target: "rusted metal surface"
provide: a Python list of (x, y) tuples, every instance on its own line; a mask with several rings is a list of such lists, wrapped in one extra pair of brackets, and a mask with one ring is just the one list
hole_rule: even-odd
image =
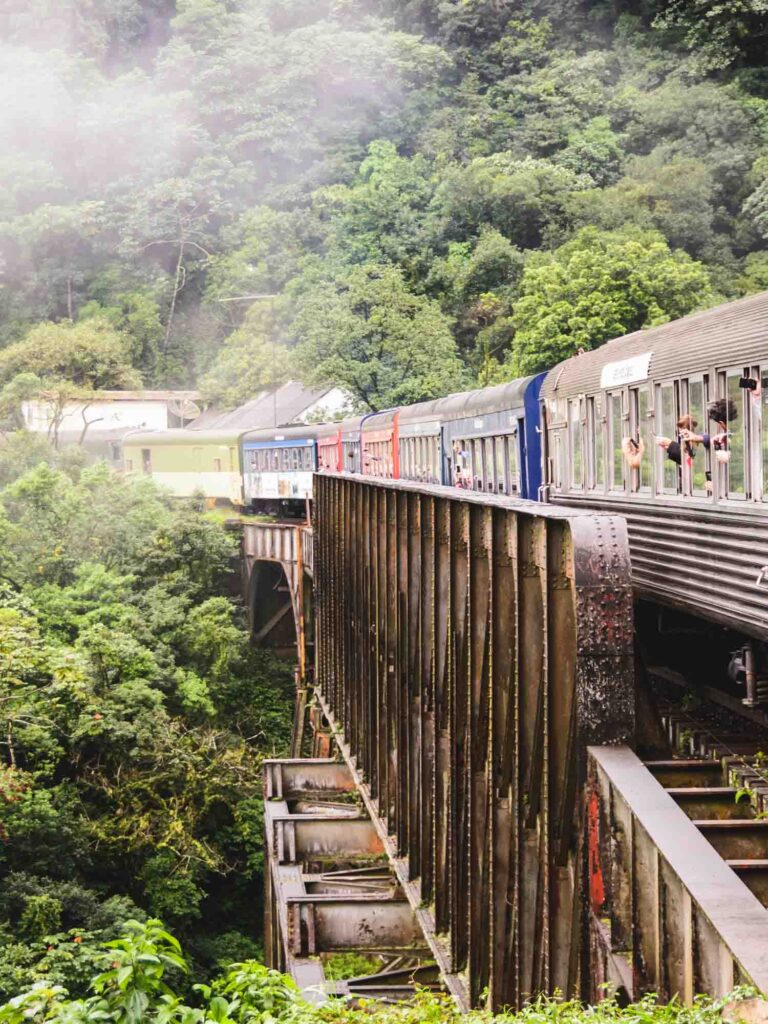
[[(264, 762), (265, 816), (267, 864), (265, 950), (269, 965), (289, 972), (310, 1000), (322, 1001), (329, 995), (360, 995), (392, 1000), (412, 995), (417, 984), (435, 986), (439, 978), (417, 918), (387, 860), (379, 834), (356, 799), (355, 783), (346, 765), (328, 759), (293, 760)], [(339, 983), (326, 979), (325, 966), (329, 955), (357, 950), (373, 957), (377, 966), (370, 974)]]
[(359, 787), (381, 841), (447, 983), (462, 1006), (477, 1005), (486, 989), (492, 1006), (517, 1005), (536, 992), (583, 993), (589, 985), (585, 914), (586, 852), (579, 842), (587, 744), (632, 742), (634, 722), (632, 608), (627, 541), (623, 520), (439, 487), (322, 474), (315, 477), (315, 590), (317, 633), (317, 687), (325, 717)]
[[(591, 938), (593, 997), (599, 997), (599, 986), (603, 981), (623, 986), (632, 999), (652, 990), (666, 1000), (675, 995), (689, 1003), (698, 992), (721, 996), (739, 982), (751, 982), (763, 991), (768, 990), (768, 912), (744, 882), (751, 874), (755, 890), (761, 893), (764, 883), (765, 832), (762, 821), (722, 819), (692, 820), (681, 806), (681, 776), (690, 802), (714, 801), (723, 795), (723, 787), (713, 788), (710, 780), (698, 785), (712, 770), (712, 762), (698, 762), (705, 766), (698, 775), (684, 760), (677, 778), (670, 762), (647, 768), (628, 747), (594, 748), (589, 751), (589, 799), (596, 812), (589, 817), (592, 885)], [(659, 780), (675, 782), (675, 789), (665, 790)]]

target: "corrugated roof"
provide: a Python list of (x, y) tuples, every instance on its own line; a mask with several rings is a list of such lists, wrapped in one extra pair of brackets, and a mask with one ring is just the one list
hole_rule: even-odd
[(683, 376), (713, 367), (721, 368), (764, 361), (768, 335), (768, 291), (694, 314), (655, 328), (646, 329), (615, 339), (592, 351), (575, 356), (556, 367), (548, 374), (541, 393), (545, 398), (564, 397), (599, 391), (602, 368), (608, 363), (624, 360), (651, 352), (649, 377), (654, 380)]
[[(95, 398), (99, 400), (114, 401), (199, 401), (200, 393), (195, 390), (100, 390), (95, 393)], [(72, 404), (77, 404), (77, 400), (73, 400)]]
[(236, 409), (228, 412), (210, 409), (205, 412), (191, 425), (190, 429), (236, 429), (243, 430), (264, 428), (291, 424), (309, 408), (319, 401), (333, 389), (329, 387), (319, 388), (308, 388), (296, 381), (291, 381), (274, 391), (263, 391), (253, 399)]

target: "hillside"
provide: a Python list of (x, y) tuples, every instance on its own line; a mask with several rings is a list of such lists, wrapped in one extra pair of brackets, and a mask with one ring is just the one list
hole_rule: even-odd
[[(71, 0), (67, 5), (9, 0), (0, 6), (0, 343), (19, 343), (44, 320), (55, 350), (59, 335), (123, 349), (122, 379), (154, 385), (201, 385), (208, 396), (231, 406), (286, 375), (343, 382), (370, 408), (429, 397), (467, 384), (513, 377), (632, 329), (768, 287), (768, 77), (764, 63), (768, 16), (763, 0), (611, 0), (581, 4), (564, 0), (146, 0)], [(18, 369), (13, 358), (0, 359), (0, 377), (7, 386)], [(42, 363), (37, 377), (62, 375), (61, 368)]]

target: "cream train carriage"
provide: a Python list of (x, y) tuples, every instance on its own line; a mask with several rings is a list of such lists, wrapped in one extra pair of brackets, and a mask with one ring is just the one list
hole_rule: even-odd
[(124, 473), (127, 477), (144, 475), (149, 476), (159, 485), (168, 488), (176, 497), (189, 497), (201, 494), (211, 503), (228, 503), (235, 506), (243, 505), (239, 441), (240, 431), (176, 429), (164, 431), (134, 431), (126, 434), (123, 440)]

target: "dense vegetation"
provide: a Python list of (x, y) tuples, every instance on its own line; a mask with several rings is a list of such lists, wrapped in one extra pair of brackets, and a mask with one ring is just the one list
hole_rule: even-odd
[[(119, 934), (129, 919), (162, 918), (188, 945), (197, 977), (257, 953), (261, 857), (260, 758), (283, 748), (291, 707), (286, 669), (251, 650), (236, 607), (225, 595), (232, 544), (223, 528), (141, 484), (128, 483), (18, 430), (19, 399), (43, 394), (59, 414), (69, 398), (101, 388), (200, 384), (208, 398), (230, 407), (288, 376), (347, 384), (362, 407), (379, 408), (539, 369), (615, 335), (768, 287), (768, 3), (757, 0), (0, 0), (0, 885), (0, 998), (16, 996), (40, 977), (84, 1000), (103, 956), (98, 944)], [(148, 1020), (264, 1020), (260, 995), (265, 975), (252, 966), (221, 978), (191, 1009), (137, 960), (136, 943), (154, 943), (161, 968), (182, 973), (179, 950), (153, 926), (138, 926), (110, 952), (89, 1004), (70, 1003), (55, 987), (0, 1009), (0, 1019), (137, 1020), (124, 993), (145, 992)], [(451, 1019), (448, 1007), (425, 998), (417, 1010), (388, 1010), (394, 1021)], [(356, 1014), (343, 1009), (311, 1010), (289, 998), (284, 1013), (330, 1023)], [(601, 1024), (623, 1019), (611, 1005), (595, 1014)], [(690, 1020), (714, 1020), (711, 1006)], [(669, 1024), (689, 1020), (674, 1009)]]
[(56, 454), (46, 445), (15, 434), (0, 458), (0, 944), (0, 999), (16, 995), (41, 976), (79, 993), (96, 967), (98, 941), (115, 937), (128, 919), (159, 915), (187, 941), (199, 973), (258, 953), (261, 921), (262, 813), (259, 767), (262, 756), (285, 752), (290, 722), (292, 682), (289, 668), (251, 647), (238, 607), (226, 596), (235, 542), (219, 525), (157, 493), (150, 483), (126, 483), (104, 465), (81, 468), (75, 448)]
[[(230, 406), (286, 375), (346, 382), (363, 405), (378, 407), (531, 370), (614, 335), (768, 286), (768, 73), (765, 66), (768, 8), (763, 0), (176, 0), (3, 0), (0, 4), (0, 342), (14, 348), (33, 332), (89, 331), (123, 350), (117, 369), (77, 386), (134, 380), (138, 371), (147, 383), (188, 385), (198, 378), (209, 396)], [(49, 365), (46, 379), (23, 383), (60, 396), (60, 373)], [(19, 360), (0, 355), (0, 380), (8, 385)]]
[(373, 1019), (382, 1024), (585, 1024), (720, 1024), (725, 1006), (730, 1020), (737, 1019), (740, 1002), (751, 993), (745, 988), (720, 1001), (700, 997), (691, 1008), (676, 1003), (660, 1007), (653, 995), (622, 1009), (610, 998), (588, 1009), (578, 1003), (539, 998), (517, 1014), (509, 1012), (493, 1016), (484, 1010), (461, 1015), (450, 997), (421, 991), (408, 1003), (354, 1005), (348, 1001), (333, 1000), (320, 1007), (305, 1002), (291, 979), (252, 961), (234, 963), (207, 984), (190, 985), (188, 967), (178, 941), (153, 919), (143, 924), (133, 921), (127, 923), (123, 935), (95, 953), (95, 962), (101, 969), (78, 993), (46, 980), (0, 1006), (0, 1021), (4, 1024), (56, 1021), (65, 1024), (147, 1024), (349, 1024), (365, 1024)]

